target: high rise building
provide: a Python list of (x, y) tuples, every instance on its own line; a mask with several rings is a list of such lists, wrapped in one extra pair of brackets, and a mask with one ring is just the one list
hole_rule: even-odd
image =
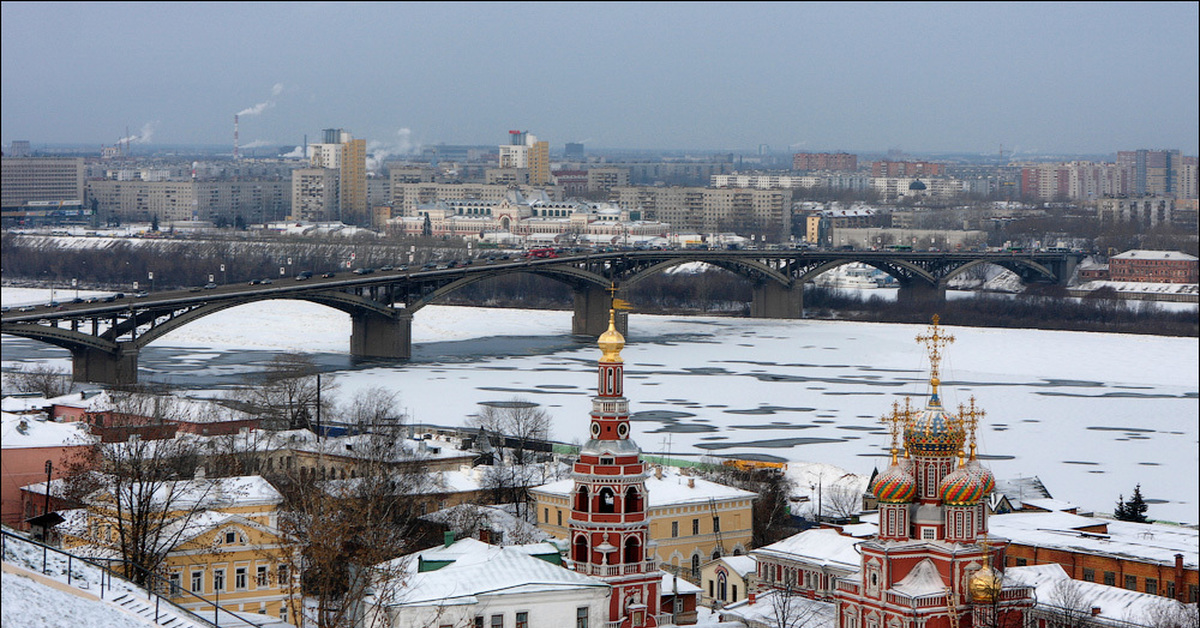
[(598, 577), (612, 587), (607, 625), (633, 628), (657, 626), (661, 574), (654, 563), (647, 513), (646, 464), (640, 457), (640, 447), (630, 438), (629, 403), (623, 394), (623, 360), (620, 354), (624, 346), (624, 337), (615, 329), (615, 311), (611, 309), (609, 329), (599, 337), (598, 344), (603, 353), (598, 364), (598, 394), (593, 398), (589, 436), (573, 466), (574, 492), (569, 528), (570, 555), (575, 571)]
[[(324, 129), (323, 142), (310, 145), (311, 154), (310, 161), (312, 167), (336, 170), (338, 183), (335, 206), (323, 209), (320, 213), (330, 217), (326, 220), (340, 220), (347, 223), (365, 225), (371, 223), (368, 211), (366, 165), (366, 140), (352, 138), (351, 134), (341, 129)], [(322, 183), (321, 198), (327, 198), (327, 190)], [(311, 207), (316, 198), (303, 204)], [(299, 186), (293, 185), (294, 196)]]
[(1180, 150), (1157, 150), (1139, 149), (1132, 151), (1118, 151), (1117, 164), (1131, 168), (1133, 172), (1132, 188), (1131, 193), (1139, 196), (1144, 195), (1175, 196), (1180, 184), (1179, 178), (1183, 162)]
[(498, 168), (503, 169), (529, 169), (529, 185), (543, 186), (552, 184), (549, 155), (549, 142), (539, 141), (537, 137), (525, 131), (509, 130), (509, 143), (499, 147), (499, 159)]

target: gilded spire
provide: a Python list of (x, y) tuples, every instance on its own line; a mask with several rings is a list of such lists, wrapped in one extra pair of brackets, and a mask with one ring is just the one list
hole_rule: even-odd
[(887, 424), (892, 439), (890, 453), (891, 451), (891, 463), (894, 465), (898, 463), (899, 442), (903, 428), (907, 425), (911, 417), (911, 407), (909, 403), (909, 399), (905, 397), (905, 403), (903, 409), (898, 402), (894, 401), (891, 413), (881, 417), (881, 422)]
[(941, 352), (942, 348), (954, 341), (954, 336), (941, 333), (939, 325), (940, 317), (935, 314), (927, 334), (917, 336), (916, 341), (925, 345), (929, 354), (930, 366), (930, 381), (933, 396), (936, 400), (938, 392), (940, 370)]
[(969, 460), (975, 460), (977, 444), (976, 437), (976, 432), (979, 422), (986, 414), (982, 409), (977, 408), (975, 401), (975, 397), (971, 395), (968, 406), (959, 405), (959, 419), (966, 428), (968, 433), (969, 441)]

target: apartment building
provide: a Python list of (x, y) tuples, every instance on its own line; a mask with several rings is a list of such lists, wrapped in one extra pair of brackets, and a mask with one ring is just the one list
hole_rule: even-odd
[(138, 181), (94, 180), (87, 183), (87, 195), (96, 202), (97, 211), (103, 216), (115, 216), (125, 221), (149, 221), (156, 217), (161, 222), (200, 220), (226, 220), (231, 222), (240, 216), (246, 223), (256, 223), (282, 219), (287, 216), (292, 204), (292, 182), (275, 180), (203, 181)]
[(791, 169), (801, 171), (816, 170), (856, 171), (858, 166), (857, 155), (845, 153), (807, 153), (803, 152), (793, 154), (793, 165)]
[(7, 156), (0, 160), (0, 202), (5, 208), (22, 206), (35, 201), (82, 201), (85, 197), (85, 171), (83, 158), (52, 158), (30, 157), (15, 158)]
[(789, 236), (791, 225), (792, 189), (765, 190), (740, 188), (652, 187), (624, 187), (613, 189), (614, 201), (624, 210), (641, 212), (641, 219), (669, 223), (675, 232), (694, 231), (702, 233), (734, 232), (761, 235), (769, 241), (779, 241)]

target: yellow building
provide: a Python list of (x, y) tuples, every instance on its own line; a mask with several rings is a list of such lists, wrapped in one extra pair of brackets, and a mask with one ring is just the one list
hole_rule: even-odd
[[(677, 469), (669, 467), (656, 467), (653, 475), (646, 479), (651, 546), (647, 548), (658, 563), (698, 582), (701, 564), (724, 555), (740, 555), (752, 548), (752, 504), (757, 495), (751, 492), (684, 475)], [(538, 527), (557, 538), (567, 538), (571, 507), (569, 496), (573, 489), (573, 480), (568, 479), (530, 489), (529, 492), (537, 504)]]
[[(292, 566), (297, 562), (283, 542), (277, 526), (282, 495), (259, 475), (223, 478), (198, 478), (155, 488), (153, 500), (171, 504), (169, 511), (156, 518), (162, 530), (158, 538), (172, 545), (158, 571), (170, 584), (168, 595), (178, 605), (191, 611), (213, 613), (213, 605), (197, 600), (184, 591), (201, 596), (228, 611), (269, 615), (290, 622), (299, 617), (299, 574)], [(116, 518), (105, 493), (93, 494), (90, 507), (68, 513), (63, 539), (65, 547), (87, 548), (102, 554), (111, 554), (119, 545)]]

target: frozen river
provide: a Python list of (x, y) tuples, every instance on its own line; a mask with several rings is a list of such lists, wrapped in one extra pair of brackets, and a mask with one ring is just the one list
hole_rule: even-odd
[[(624, 356), (636, 439), (644, 450), (682, 457), (721, 455), (829, 463), (863, 475), (884, 464), (889, 439), (877, 419), (907, 394), (919, 405), (928, 391), (926, 354), (913, 339), (925, 326), (633, 315)], [(1137, 483), (1151, 502), (1150, 517), (1194, 523), (1200, 520), (1198, 468), (1200, 409), (1197, 339), (1089, 333), (948, 327), (957, 340), (945, 351), (943, 401), (952, 408), (974, 396), (987, 414), (979, 431), (980, 452), (999, 478), (1038, 475), (1054, 497), (1100, 512), (1110, 512), (1119, 494), (1129, 495)], [(458, 426), (484, 402), (522, 397), (542, 404), (554, 417), (554, 438), (568, 442), (584, 438), (599, 349), (569, 336), (570, 313), (432, 306), (417, 313), (414, 322), (414, 359), (406, 364), (354, 363), (348, 356), (350, 322), (345, 314), (301, 302), (277, 302), (226, 310), (168, 335), (141, 353), (142, 381), (164, 381), (210, 395), (234, 385), (285, 350), (312, 353), (337, 382), (342, 400), (367, 387), (382, 386), (399, 393), (403, 407), (419, 422)], [(66, 351), (4, 335), (3, 368), (39, 361), (69, 367)], [(4, 289), (4, 305), (45, 301), (45, 292)]]

